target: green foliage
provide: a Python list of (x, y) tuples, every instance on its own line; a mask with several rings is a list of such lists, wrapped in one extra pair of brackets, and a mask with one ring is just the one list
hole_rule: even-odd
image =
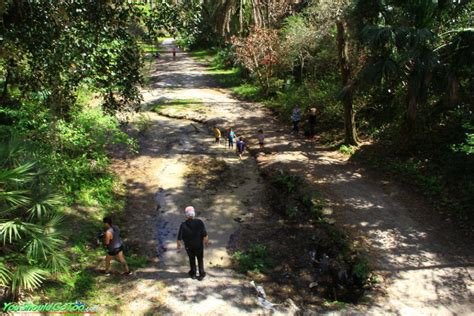
[[(105, 114), (99, 109), (87, 108), (82, 111), (76, 112), (72, 120), (68, 121), (60, 119), (55, 122), (47, 123), (48, 113), (23, 113), (16, 115), (17, 122), (16, 127), (23, 137), (31, 139), (28, 150), (32, 152), (42, 164), (50, 173), (49, 180), (52, 186), (60, 188), (67, 197), (68, 203), (84, 199), (85, 204), (90, 205), (113, 200), (113, 189), (115, 181), (106, 171), (109, 161), (107, 156), (106, 147), (112, 144), (125, 143), (132, 149), (136, 148), (136, 143), (119, 129), (119, 123), (114, 117)], [(44, 120), (36, 120), (37, 116), (44, 117)]]
[[(20, 110), (0, 108), (4, 118), (8, 118), (9, 125), (0, 125), (0, 139), (3, 143), (0, 147), (2, 168), (0, 175), (3, 179), (0, 184), (1, 227), (2, 241), (8, 246), (1, 249), (0, 280), (10, 288), (14, 296), (20, 291), (36, 289), (45, 281), (66, 276), (68, 245), (65, 240), (84, 251), (76, 249), (75, 266), (79, 263), (85, 266), (96, 260), (97, 253), (91, 250), (88, 244), (99, 228), (95, 222), (106, 212), (121, 210), (125, 203), (117, 196), (123, 193), (123, 186), (108, 171), (109, 160), (107, 156), (107, 146), (118, 143), (124, 143), (133, 149), (135, 142), (119, 129), (118, 121), (98, 108), (86, 106), (92, 96), (89, 89), (83, 88), (77, 91), (79, 105), (73, 112), (73, 116), (69, 119), (57, 118), (40, 103), (25, 102)], [(77, 211), (66, 211), (61, 207), (68, 204), (96, 208), (95, 214), (85, 215), (87, 224), (79, 223)], [(87, 288), (87, 279), (81, 275), (80, 288)], [(77, 228), (71, 234), (69, 229), (60, 232), (59, 227), (73, 227)], [(76, 298), (83, 294), (74, 294), (72, 288), (68, 293)], [(84, 270), (75, 268), (71, 273), (79, 273)], [(59, 206), (66, 217), (60, 216), (58, 212)]]
[[(321, 1), (305, 2), (290, 14), (286, 14), (283, 23), (268, 23), (277, 29), (264, 32), (248, 24), (257, 13), (251, 12), (252, 5), (243, 8), (242, 24), (238, 21), (239, 15), (225, 16), (226, 12), (240, 13), (238, 5), (233, 3), (224, 8), (221, 3), (203, 3), (202, 20), (206, 34), (203, 43), (212, 42), (226, 48), (221, 54), (226, 65), (234, 65), (238, 61), (250, 74), (250, 78), (232, 83), (234, 94), (240, 98), (252, 101), (261, 101), (287, 118), (295, 106), (318, 108), (317, 134), (322, 142), (338, 145), (344, 126), (344, 112), (340, 100), (351, 91), (357, 126), (363, 138), (371, 138), (386, 149), (386, 154), (380, 153), (379, 161), (384, 161), (384, 156), (390, 156), (391, 164), (386, 164), (391, 173), (420, 188), (432, 197), (453, 209), (462, 209), (455, 212), (465, 219), (473, 186), (465, 171), (472, 170), (473, 132), (466, 124), (472, 124), (472, 105), (473, 51), (474, 36), (471, 19), (473, 4), (467, 1), (440, 4), (430, 1), (376, 3), (366, 0), (358, 0), (353, 2), (341, 1)], [(335, 24), (336, 19), (341, 20), (346, 27), (347, 60), (351, 79), (343, 90), (341, 84)], [(293, 215), (299, 207), (293, 203), (280, 209)], [(241, 37), (233, 40), (234, 48), (223, 44), (232, 34)], [(340, 151), (352, 154), (354, 148), (342, 147)], [(416, 166), (410, 166), (418, 161), (423, 162)], [(278, 41), (273, 37), (272, 33), (277, 33)], [(270, 46), (273, 52), (266, 52)]]
[(307, 81), (301, 84), (296, 84), (289, 81), (287, 85), (277, 93), (272, 99), (265, 102), (267, 106), (276, 110), (288, 118), (291, 114), (292, 109), (298, 105), (305, 113), (310, 107), (315, 107), (318, 111), (318, 117), (317, 119), (318, 127), (330, 127), (335, 125), (340, 126), (343, 121), (342, 117), (343, 113), (342, 108), (336, 98), (337, 93), (340, 89), (340, 85), (336, 77), (329, 75), (328, 76), (315, 82)]
[(0, 174), (0, 239), (3, 245), (0, 251), (2, 258), (0, 262), (0, 277), (1, 285), (8, 287), (15, 298), (22, 290), (33, 290), (39, 287), (49, 274), (67, 271), (68, 267), (68, 261), (64, 253), (64, 240), (59, 229), (62, 223), (62, 216), (57, 213), (63, 202), (62, 197), (52, 190), (46, 180), (47, 175), (37, 162), (26, 156), (25, 146), (13, 137), (1, 143), (0, 162), (1, 169)]
[(154, 111), (160, 114), (167, 115), (183, 115), (183, 113), (192, 112), (206, 112), (206, 106), (202, 104), (202, 100), (196, 99), (174, 99), (172, 100), (165, 100), (161, 101), (153, 106), (153, 111)]
[[(70, 273), (61, 275), (56, 281), (48, 283), (45, 289), (45, 294), (50, 300), (69, 301), (79, 300), (84, 301), (93, 301), (103, 294), (100, 293), (100, 287), (107, 287), (114, 286), (114, 282), (118, 281), (113, 277), (106, 280), (104, 285), (104, 280), (99, 279), (98, 275), (91, 268), (83, 268)], [(84, 260), (80, 263), (85, 266), (90, 265), (90, 261), (94, 262), (98, 256), (103, 256), (103, 252), (87, 250), (82, 246), (75, 246), (75, 252), (77, 256), (77, 260)], [(136, 269), (145, 267), (147, 263), (147, 258), (133, 254), (126, 257), (127, 263), (131, 269)], [(115, 304), (118, 302), (111, 302)]]
[(271, 179), (271, 185), (270, 187), (272, 207), (281, 214), (291, 219), (311, 218), (313, 220), (319, 220), (324, 203), (319, 194), (319, 193), (312, 191), (305, 180), (302, 176), (293, 174), (280, 170), (278, 174)]
[[(134, 108), (140, 101), (138, 86), (141, 81), (141, 51), (131, 30), (140, 16), (135, 6), (127, 3), (30, 1), (24, 2), (6, 1), (0, 8), (3, 17), (0, 56), (0, 235), (0, 285), (7, 287), (13, 297), (24, 291), (30, 291), (46, 286), (48, 295), (66, 300), (81, 299), (99, 294), (96, 277), (90, 268), (97, 264), (97, 257), (104, 254), (91, 246), (94, 238), (101, 227), (99, 219), (107, 213), (118, 213), (124, 208), (123, 185), (108, 171), (109, 163), (108, 152), (113, 144), (124, 144), (133, 151), (138, 144), (120, 130), (118, 119), (108, 113)], [(143, 266), (143, 259), (133, 256), (131, 265)], [(91, 101), (92, 97), (105, 102), (101, 108)]]
[(51, 299), (55, 299), (63, 301), (74, 300), (87, 300), (96, 289), (96, 279), (89, 270), (80, 270), (65, 274), (60, 276), (57, 281), (48, 283), (45, 292), (46, 296)]
[(355, 278), (356, 282), (363, 284), (367, 282), (370, 276), (371, 271), (368, 260), (365, 258), (357, 258), (352, 267), (352, 273)]
[(142, 114), (139, 114), (137, 122), (135, 124), (140, 134), (145, 134), (152, 126), (153, 125), (151, 120), (149, 116), (145, 114), (141, 113)]
[(219, 45), (223, 45), (230, 38), (234, 35), (246, 35), (252, 27), (278, 28), (281, 24), (283, 19), (291, 12), (299, 7), (306, 5), (304, 4), (290, 4), (289, 1), (265, 1), (261, 2), (251, 1), (222, 1), (204, 0), (198, 2), (202, 4), (200, 10), (200, 22), (197, 27), (199, 31), (196, 35), (199, 44), (208, 46)]
[(464, 142), (460, 144), (456, 144), (452, 145), (452, 151), (462, 153), (468, 155), (474, 154), (474, 126), (470, 125), (470, 123), (464, 124), (464, 128), (469, 131), (465, 134), (466, 138)]
[(292, 69), (298, 69), (298, 75), (301, 80), (304, 77), (305, 71), (311, 64), (313, 58), (312, 55), (317, 49), (318, 40), (316, 28), (315, 28), (301, 15), (292, 15), (285, 20), (285, 24), (281, 31), (281, 36), (283, 40), (282, 46), (284, 51), (284, 57), (291, 66)]
[(75, 274), (75, 278), (73, 279), (74, 285), (73, 284), (74, 293), (74, 297), (75, 295), (78, 299), (86, 297), (94, 290), (95, 284), (95, 280), (94, 278), (89, 271), (85, 270), (82, 270)]
[(180, 106), (184, 106), (201, 104), (204, 102), (203, 101), (199, 99), (171, 99), (169, 100), (164, 100), (160, 102), (157, 103), (156, 106), (163, 106), (168, 105), (175, 106), (173, 105)]
[(223, 87), (230, 88), (239, 86), (242, 81), (242, 69), (234, 66), (234, 51), (230, 48), (223, 48), (221, 49), (206, 49), (192, 50), (191, 54), (195, 60), (206, 63), (209, 66), (207, 74), (215, 79)]
[(327, 308), (343, 309), (347, 308), (347, 303), (345, 302), (340, 301), (336, 300), (332, 301), (324, 300), (322, 304), (322, 306), (326, 307)]
[(148, 262), (148, 259), (145, 257), (134, 254), (131, 254), (133, 255), (127, 257), (127, 262), (130, 268), (135, 269), (142, 268), (146, 266)]
[(167, 0), (163, 0), (151, 7), (146, 5), (134, 4), (139, 11), (147, 30), (147, 39), (154, 41), (166, 32), (172, 36), (177, 38), (177, 43), (180, 47), (189, 48), (195, 44), (200, 31), (198, 27), (201, 21), (201, 12), (202, 4), (198, 1), (188, 1), (176, 2)]
[[(469, 103), (469, 92), (474, 69), (472, 64), (468, 61), (472, 56), (474, 34), (466, 14), (472, 10), (472, 4), (464, 3), (455, 3), (439, 5), (435, 2), (427, 0), (412, 2), (394, 2), (390, 5), (371, 5), (365, 0), (358, 0), (354, 8), (353, 15), (361, 44), (367, 49), (368, 55), (364, 57), (365, 65), (360, 74), (360, 85), (366, 87), (374, 95), (380, 95), (395, 90), (398, 103), (404, 105), (396, 110), (397, 117), (392, 117), (390, 121), (396, 121), (401, 133), (396, 139), (401, 145), (402, 150), (412, 149), (418, 145), (420, 140), (419, 134), (427, 136), (428, 132), (440, 126), (444, 117), (441, 113), (451, 111), (454, 107)], [(445, 108), (438, 108), (441, 103)], [(363, 25), (360, 21), (367, 21)], [(400, 85), (400, 81), (407, 84)], [(469, 53), (466, 49), (471, 49)]]
[(232, 89), (232, 92), (240, 99), (251, 101), (257, 101), (262, 100), (263, 96), (262, 95), (262, 91), (260, 87), (254, 84), (246, 83), (245, 83)]
[(309, 213), (312, 218), (318, 220), (321, 218), (323, 209), (324, 208), (326, 204), (324, 200), (321, 197), (319, 192), (313, 192), (312, 194), (308, 194), (308, 195), (302, 198), (302, 201)]
[(300, 213), (300, 208), (299, 210), (298, 206), (292, 205), (288, 205), (285, 210), (285, 214), (290, 218), (296, 218)]
[(211, 49), (199, 49), (195, 50), (192, 50), (190, 53), (193, 58), (199, 62), (212, 63), (216, 55), (216, 54), (215, 50)]
[(283, 192), (288, 194), (295, 193), (298, 189), (299, 191), (300, 187), (304, 185), (304, 180), (301, 176), (292, 174), (289, 174), (282, 171), (281, 170), (279, 174), (276, 178), (275, 181), (275, 185), (280, 188), (284, 190)]
[(236, 55), (234, 50), (231, 46), (227, 46), (217, 50), (212, 62), (212, 65), (214, 69), (227, 69), (231, 68), (235, 69), (235, 65)]
[(57, 120), (56, 127), (57, 140), (64, 151), (76, 154), (79, 152), (86, 153), (104, 153), (105, 145), (110, 144), (125, 143), (127, 142), (132, 143), (128, 136), (119, 129), (118, 121), (112, 115), (107, 115), (101, 110), (97, 108), (87, 108), (79, 112), (74, 113), (72, 121)]
[(247, 251), (242, 252), (238, 251), (234, 253), (233, 257), (236, 263), (236, 269), (241, 273), (245, 273), (249, 271), (256, 273), (263, 273), (269, 269), (272, 265), (272, 261), (265, 246), (260, 244), (252, 244)]
[(344, 154), (348, 155), (352, 155), (355, 151), (356, 148), (354, 146), (346, 145), (345, 146), (344, 144), (339, 147), (339, 151)]
[(3, 107), (14, 108), (25, 105), (25, 101), (32, 101), (48, 109), (57, 117), (69, 119), (75, 103), (75, 90), (84, 84), (92, 84), (104, 97), (104, 105), (107, 110), (114, 111), (135, 105), (139, 100), (139, 93), (136, 85), (141, 82), (140, 71), (140, 52), (134, 38), (128, 31), (129, 22), (133, 19), (135, 12), (132, 7), (125, 4), (112, 5), (94, 2), (52, 2), (47, 1), (17, 2), (8, 1), (2, 8), (4, 20), (2, 26), (2, 48), (0, 56), (0, 67), (2, 71), (3, 93), (0, 100)]

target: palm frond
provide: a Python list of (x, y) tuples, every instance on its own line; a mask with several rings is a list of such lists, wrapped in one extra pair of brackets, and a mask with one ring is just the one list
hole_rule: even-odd
[(389, 58), (381, 58), (377, 60), (374, 60), (366, 65), (361, 72), (360, 77), (361, 75), (362, 82), (369, 83), (367, 84), (377, 85), (381, 84), (382, 80), (387, 80), (392, 79), (397, 77), (400, 71), (397, 64), (393, 59)]
[(7, 165), (13, 165), (17, 162), (17, 158), (21, 156), (25, 149), (23, 145), (23, 141), (21, 139), (18, 134), (12, 133), (10, 137), (7, 142), (3, 142), (0, 146), (0, 165), (4, 166)]
[(64, 215), (63, 215), (59, 213), (54, 213), (49, 216), (46, 223), (44, 223), (44, 226), (46, 230), (53, 229), (55, 230), (63, 223), (64, 219)]
[(4, 286), (8, 286), (12, 278), (12, 273), (3, 262), (0, 262), (0, 285)]
[(369, 45), (375, 48), (381, 49), (382, 48), (391, 42), (395, 41), (395, 36), (394, 29), (390, 26), (383, 26), (369, 25), (362, 30), (362, 40)]
[(30, 219), (35, 218), (35, 217), (39, 219), (50, 213), (57, 208), (62, 205), (64, 201), (63, 196), (59, 194), (46, 191), (36, 190), (31, 193), (31, 207), (27, 210), (30, 215)]
[(64, 245), (64, 241), (60, 237), (58, 233), (52, 232), (49, 233), (45, 231), (44, 232), (33, 234), (24, 247), (26, 251), (27, 258), (34, 261), (47, 261), (49, 256), (53, 255), (60, 250), (60, 247)]
[(25, 206), (29, 205), (31, 203), (31, 199), (27, 196), (28, 192), (27, 190), (20, 190), (12, 191), (8, 190), (10, 191), (0, 191), (0, 202), (4, 202), (12, 206), (4, 210), (0, 210), (0, 212), (5, 212), (10, 211), (18, 207)]
[(13, 183), (24, 183), (30, 181), (35, 174), (33, 169), (35, 165), (34, 161), (29, 163), (26, 163), (12, 169), (0, 169), (0, 184)]
[(399, 26), (399, 27), (394, 28), (394, 32), (395, 38), (394, 36), (395, 41), (395, 45), (397, 49), (399, 51), (403, 49), (408, 45), (409, 45), (410, 41), (411, 28), (403, 26)]
[(6, 244), (8, 239), (9, 244), (13, 241), (21, 238), (20, 232), (23, 230), (22, 222), (14, 220), (13, 221), (9, 221), (1, 223), (0, 224), (0, 236), (3, 240), (3, 244)]
[(3, 244), (10, 243), (14, 241), (22, 238), (22, 236), (32, 235), (41, 232), (41, 229), (36, 225), (30, 223), (24, 222), (17, 218), (18, 219), (9, 220), (0, 222), (0, 239), (3, 239)]
[(49, 256), (44, 264), (45, 268), (54, 273), (63, 272), (67, 272), (69, 269), (70, 261), (65, 254), (60, 252), (57, 252)]
[(17, 267), (12, 276), (12, 292), (17, 293), (20, 289), (33, 290), (37, 288), (41, 285), (48, 273), (46, 270), (36, 267), (25, 265), (21, 265)]

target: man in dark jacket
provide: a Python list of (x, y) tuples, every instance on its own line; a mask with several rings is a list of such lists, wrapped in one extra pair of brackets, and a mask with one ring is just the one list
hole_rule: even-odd
[(197, 279), (201, 281), (205, 276), (206, 274), (204, 270), (203, 255), (204, 245), (207, 247), (209, 243), (207, 234), (204, 223), (200, 220), (195, 218), (195, 212), (194, 207), (190, 206), (185, 208), (186, 221), (181, 224), (178, 232), (177, 241), (177, 248), (181, 249), (181, 242), (182, 240), (189, 258), (190, 266), (189, 274), (191, 278), (196, 279), (196, 258), (197, 258), (199, 271), (199, 275)]

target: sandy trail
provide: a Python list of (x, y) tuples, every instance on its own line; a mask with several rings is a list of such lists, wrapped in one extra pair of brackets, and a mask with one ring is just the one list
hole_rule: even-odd
[[(258, 104), (240, 102), (233, 98), (228, 91), (219, 89), (212, 77), (206, 73), (206, 68), (182, 52), (174, 62), (169, 55), (159, 61), (156, 72), (152, 73), (150, 89), (144, 92), (145, 104), (151, 105), (164, 100), (197, 99), (203, 102), (205, 109), (178, 115), (205, 122), (209, 126), (216, 124), (225, 128), (233, 126), (239, 134), (250, 139), (250, 144), (255, 146), (257, 129), (263, 128), (268, 140), (267, 154), (257, 154), (257, 161), (260, 169), (270, 166), (284, 167), (306, 176), (330, 202), (329, 209), (337, 224), (346, 228), (370, 246), (372, 266), (384, 277), (384, 287), (387, 294), (369, 306), (362, 308), (364, 312), (372, 313), (417, 314), (469, 314), (474, 310), (473, 281), (474, 269), (473, 248), (469, 241), (453, 232), (448, 222), (426, 207), (419, 197), (386, 179), (381, 179), (350, 163), (339, 153), (330, 151), (314, 142), (307, 141), (300, 137), (287, 134), (288, 127), (281, 125), (268, 111)], [(170, 264), (169, 271), (182, 265), (182, 257), (168, 252), (164, 260)], [(246, 159), (244, 169), (251, 178), (256, 169), (251, 159)], [(166, 201), (172, 209), (182, 207), (180, 199), (171, 197)], [(216, 211), (220, 201), (232, 200), (224, 191), (222, 196), (214, 198)], [(168, 300), (177, 310), (183, 301), (176, 295)], [(163, 47), (171, 49), (173, 42), (167, 41)], [(223, 212), (226, 225), (231, 217)], [(178, 219), (169, 218), (174, 226)], [(218, 244), (216, 249), (222, 249), (223, 244)], [(175, 185), (182, 187), (183, 182)], [(229, 236), (223, 235), (222, 241)], [(234, 226), (225, 231), (230, 232)]]
[[(250, 158), (240, 161), (234, 151), (228, 149), (222, 144), (215, 144), (206, 128), (190, 121), (171, 119), (147, 112), (152, 125), (142, 138), (140, 153), (135, 157), (115, 160), (115, 171), (128, 185), (127, 222), (127, 244), (139, 249), (150, 257), (157, 258), (146, 268), (136, 270), (121, 297), (127, 304), (120, 312), (138, 315), (153, 313), (180, 315), (224, 315), (263, 314), (262, 310), (256, 303), (255, 293), (247, 281), (230, 269), (231, 262), (227, 249), (231, 236), (238, 229), (238, 224), (233, 218), (247, 216), (249, 204), (258, 203), (260, 179), (258, 175), (256, 162)], [(193, 280), (188, 277), (189, 264), (185, 250), (178, 252), (176, 248), (176, 236), (179, 226), (184, 219), (184, 208), (189, 205), (196, 207), (197, 217), (204, 221), (210, 237), (211, 245), (205, 251), (206, 278), (202, 281)], [(204, 166), (202, 174), (194, 175), (189, 166)], [(212, 164), (223, 167), (222, 174), (213, 174)], [(195, 176), (205, 176), (198, 181)], [(205, 170), (208, 165), (211, 170)]]
[[(158, 197), (160, 216), (158, 221), (157, 238), (160, 255), (160, 278), (165, 281), (167, 293), (164, 304), (166, 309), (173, 314), (215, 315), (220, 314), (235, 315), (257, 310), (253, 295), (245, 281), (238, 278), (230, 268), (230, 259), (226, 249), (232, 233), (237, 230), (237, 223), (234, 218), (246, 213), (246, 208), (242, 203), (242, 196), (251, 197), (256, 192), (257, 180), (254, 172), (256, 165), (250, 161), (245, 162), (251, 165), (235, 179), (217, 178), (218, 184), (202, 188), (194, 182), (193, 176), (186, 177), (187, 167), (192, 161), (202, 163), (209, 159), (223, 163), (229, 170), (228, 175), (235, 174), (242, 164), (233, 151), (227, 150), (223, 145), (213, 144), (208, 132), (192, 127), (188, 121), (187, 131), (183, 131), (181, 140), (168, 152), (170, 157), (157, 174), (160, 179), (160, 187), (164, 189)], [(184, 220), (183, 211), (186, 205), (193, 205), (197, 211), (197, 216), (205, 221), (212, 245), (205, 252), (205, 264), (207, 272), (206, 278), (201, 282), (188, 278), (187, 273), (189, 269), (188, 261), (185, 251), (176, 251), (176, 235), (179, 225)]]

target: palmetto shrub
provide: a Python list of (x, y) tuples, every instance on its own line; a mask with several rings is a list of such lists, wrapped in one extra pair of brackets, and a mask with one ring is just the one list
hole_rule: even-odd
[(0, 143), (0, 285), (8, 288), (8, 293), (15, 299), (21, 291), (37, 289), (49, 275), (67, 270), (67, 259), (64, 253), (64, 241), (59, 229), (63, 217), (57, 211), (63, 202), (62, 197), (50, 189), (47, 183), (47, 175), (35, 161), (28, 157), (23, 145), (13, 138)]

